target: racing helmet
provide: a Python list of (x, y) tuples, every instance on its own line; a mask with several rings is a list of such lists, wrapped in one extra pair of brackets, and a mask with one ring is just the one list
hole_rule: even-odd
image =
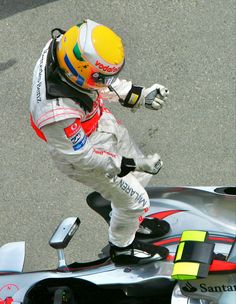
[(114, 82), (124, 65), (125, 59), (123, 43), (120, 37), (109, 28), (103, 25), (88, 19), (82, 23), (72, 27), (61, 36), (56, 49), (56, 53), (59, 69), (63, 77), (71, 83), (83, 89), (97, 89), (108, 86), (113, 82)]

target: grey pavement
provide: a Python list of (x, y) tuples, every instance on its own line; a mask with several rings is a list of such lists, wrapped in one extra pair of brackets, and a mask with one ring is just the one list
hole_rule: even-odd
[(159, 112), (144, 110), (133, 113), (117, 104), (108, 104), (108, 108), (125, 124), (136, 141), (146, 154), (157, 152), (162, 156), (164, 166), (160, 173), (153, 178), (151, 185), (185, 185), (189, 186), (236, 185), (236, 143), (235, 120), (236, 116), (235, 95), (235, 17), (236, 1), (232, 0), (154, 0), (96, 0), (24, 1), (0, 1), (0, 131), (0, 246), (9, 241), (26, 240), (26, 270), (43, 269), (56, 266), (56, 253), (48, 245), (48, 238), (61, 219), (68, 216), (79, 216), (82, 223), (67, 251), (68, 260), (88, 261), (96, 258), (100, 248), (107, 243), (107, 227), (104, 221), (86, 206), (85, 197), (93, 190), (70, 180), (56, 170), (48, 154), (46, 145), (36, 138), (29, 124), (29, 101), (33, 68), (43, 47), (50, 37), (50, 30), (55, 27), (66, 29), (84, 19), (88, 18), (109, 26), (122, 36), (126, 50), (126, 66), (121, 77), (132, 79), (135, 84), (148, 86), (156, 82), (163, 84), (170, 89), (169, 102)]

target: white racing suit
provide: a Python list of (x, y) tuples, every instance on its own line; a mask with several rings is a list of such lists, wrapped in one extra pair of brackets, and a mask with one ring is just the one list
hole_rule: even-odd
[[(72, 179), (90, 187), (101, 194), (104, 198), (111, 201), (112, 212), (109, 230), (109, 241), (119, 247), (124, 247), (130, 245), (134, 239), (135, 234), (144, 215), (147, 211), (149, 207), (149, 199), (144, 187), (151, 178), (150, 174), (138, 172), (131, 172), (121, 178), (117, 176), (121, 171), (121, 165), (122, 157), (133, 158), (142, 156), (142, 154), (130, 137), (126, 128), (118, 122), (109, 110), (104, 107), (103, 100), (115, 101), (119, 100), (114, 93), (107, 90), (100, 91), (99, 95), (95, 90), (87, 93), (93, 100), (93, 109), (89, 114), (80, 104), (69, 98), (61, 98), (47, 99), (46, 95), (45, 68), (49, 42), (44, 49), (35, 67), (33, 78), (32, 94), (30, 102), (31, 122), (37, 134), (46, 141), (55, 164), (58, 169)], [(116, 80), (114, 87), (121, 97), (125, 97), (130, 90), (132, 83), (125, 80)]]

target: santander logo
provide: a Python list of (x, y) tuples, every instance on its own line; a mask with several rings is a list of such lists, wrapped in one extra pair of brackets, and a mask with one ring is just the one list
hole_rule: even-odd
[(116, 67), (111, 67), (108, 65), (104, 65), (97, 60), (95, 64), (99, 69), (104, 71), (105, 73), (105, 71), (110, 73), (111, 72), (115, 73), (116, 72), (120, 69)]

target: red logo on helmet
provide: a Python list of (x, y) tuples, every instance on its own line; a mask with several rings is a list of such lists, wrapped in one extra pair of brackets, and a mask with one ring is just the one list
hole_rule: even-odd
[(116, 67), (111, 67), (108, 65), (104, 65), (97, 60), (96, 63), (96, 65), (99, 69), (105, 71), (103, 72), (107, 72), (111, 73), (111, 72), (115, 73), (120, 69)]

